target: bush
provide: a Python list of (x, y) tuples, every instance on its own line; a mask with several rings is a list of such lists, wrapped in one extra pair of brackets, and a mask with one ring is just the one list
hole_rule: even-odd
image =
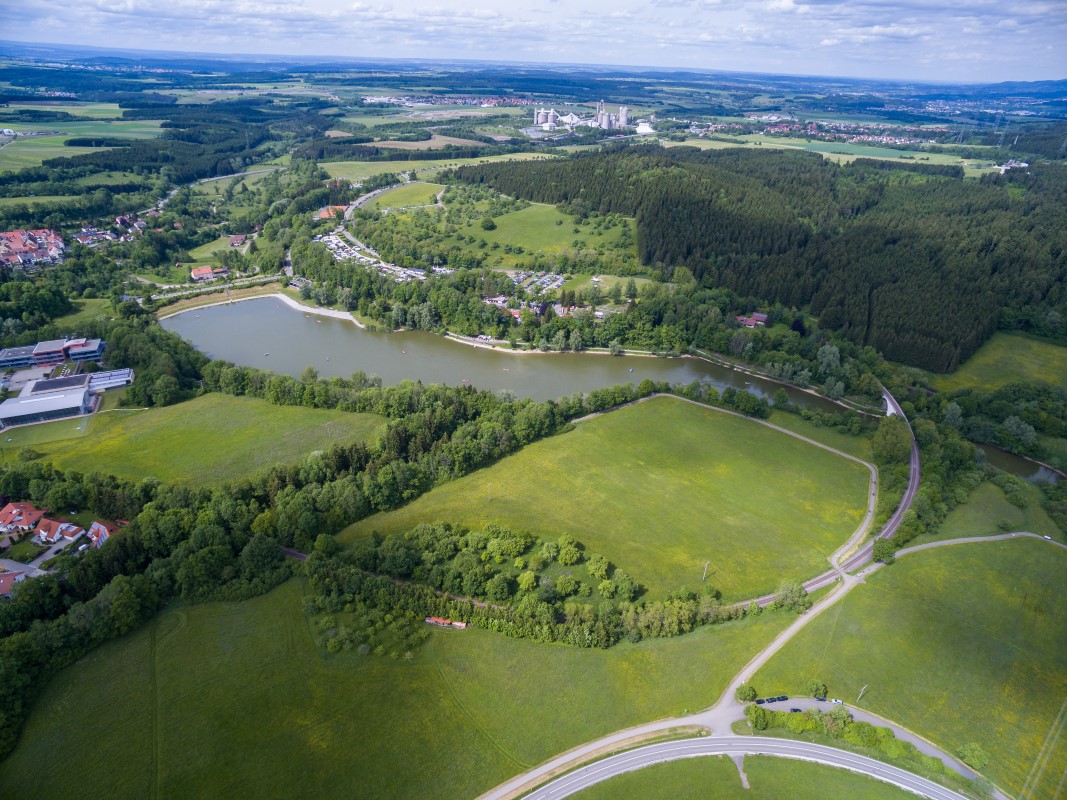
[(876, 562), (880, 562), (889, 565), (895, 563), (895, 549), (892, 543), (885, 539), (880, 539), (875, 542), (873, 550), (873, 558)]
[(826, 684), (820, 680), (816, 679), (812, 679), (807, 686), (807, 694), (813, 697), (820, 698), (826, 698), (828, 690)]
[(981, 770), (988, 764), (989, 756), (977, 742), (970, 742), (962, 746), (957, 750), (957, 754), (960, 759), (969, 766), (976, 770)]
[(744, 683), (736, 690), (736, 698), (742, 702), (750, 702), (756, 699), (757, 695), (756, 689), (752, 686), (750, 684)]

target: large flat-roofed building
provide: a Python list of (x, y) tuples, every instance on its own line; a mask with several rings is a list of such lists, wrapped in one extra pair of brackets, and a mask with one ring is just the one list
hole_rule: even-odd
[(44, 341), (37, 344), (10, 348), (0, 351), (0, 369), (21, 368), (36, 366), (46, 366), (61, 363), (68, 359), (72, 361), (97, 361), (102, 357), (106, 344), (103, 340), (78, 338), (78, 339)]
[(99, 339), (86, 339), (74, 339), (66, 341), (66, 350), (68, 358), (72, 361), (98, 361), (102, 356), (104, 351), (105, 343)]
[(0, 424), (7, 426), (26, 424), (65, 418), (90, 413), (93, 407), (94, 398), (86, 387), (36, 394), (32, 393), (7, 400), (0, 404)]

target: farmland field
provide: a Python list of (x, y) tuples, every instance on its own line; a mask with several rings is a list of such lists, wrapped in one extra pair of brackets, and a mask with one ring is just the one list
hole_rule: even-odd
[(575, 430), (536, 443), (494, 465), (437, 488), (404, 507), (363, 520), (340, 535), (350, 541), (369, 535), (408, 529), (422, 521), (444, 520), (476, 528), (492, 522), (552, 538), (568, 533), (593, 552), (601, 553), (648, 588), (650, 596), (659, 596), (684, 584), (699, 585), (705, 563), (710, 560), (708, 579), (729, 601), (774, 591), (783, 578), (808, 578), (824, 570), (827, 556), (849, 538), (864, 516), (869, 473), (861, 465), (756, 423), (670, 398), (657, 398), (581, 423)]
[(21, 137), (0, 148), (0, 171), (41, 166), (45, 160), (63, 157), (70, 157), (99, 151), (107, 148), (81, 147), (64, 147), (63, 143), (72, 137), (66, 136), (44, 136), (42, 137)]
[[(761, 693), (801, 694), (810, 678), (824, 680), (831, 694), (852, 703), (866, 685), (861, 706), (907, 727), (951, 751), (975, 740), (991, 756), (985, 774), (1011, 794), (1018, 794), (1031, 776), (1034, 798), (1052, 798), (1067, 766), (1067, 738), (1062, 735), (1065, 720), (1056, 716), (1067, 703), (1067, 611), (1062, 602), (1062, 590), (1067, 578), (1067, 551), (1042, 540), (1026, 538), (955, 546), (912, 554), (871, 576), (840, 603), (817, 618), (758, 672), (753, 682)], [(1045, 743), (1052, 744), (1046, 760), (1040, 756)]]
[(56, 130), (75, 137), (102, 136), (138, 139), (155, 138), (162, 133), (160, 122), (152, 120), (80, 120), (76, 121), (53, 121), (28, 123), (22, 122), (0, 123), (0, 127), (10, 128), (17, 131)]
[(750, 783), (748, 790), (742, 787), (737, 767), (728, 757), (708, 757), (690, 758), (645, 768), (610, 779), (574, 795), (576, 800), (649, 800), (653, 798), (669, 798), (676, 800), (822, 800), (826, 798), (847, 798), (851, 800), (908, 800), (915, 796), (896, 787), (862, 775), (813, 763), (763, 756), (744, 757), (743, 766)]
[(117, 103), (99, 102), (56, 102), (42, 101), (29, 103), (12, 103), (3, 111), (8, 112), (17, 112), (25, 110), (43, 110), (68, 113), (73, 116), (94, 119), (104, 119), (121, 118), (122, 110)]
[(1021, 333), (1007, 332), (997, 332), (956, 371), (948, 375), (931, 375), (931, 381), (938, 390), (949, 392), (962, 388), (990, 390), (1015, 382), (1041, 382), (1067, 389), (1067, 347), (1046, 342)]
[[(14, 797), (81, 798), (205, 797), (310, 798), (376, 797), (471, 798), (553, 754), (614, 729), (710, 705), (736, 671), (790, 621), (781, 613), (699, 630), (683, 637), (589, 650), (510, 639), (477, 629), (439, 631), (408, 660), (344, 652), (330, 656), (316, 641), (302, 610), (301, 584), (295, 578), (267, 595), (246, 602), (173, 607), (134, 633), (101, 647), (52, 680), (32, 712), (16, 750), (0, 767), (0, 782)], [(64, 754), (40, 770), (42, 759), (58, 750)]]
[[(257, 399), (213, 393), (180, 404), (143, 411), (119, 409), (90, 416), (83, 435), (78, 429), (86, 419), (66, 420), (5, 431), (4, 454), (28, 443), (45, 454), (43, 458), (61, 468), (87, 472), (102, 471), (134, 480), (149, 476), (199, 486), (239, 479), (278, 462), (296, 462), (312, 451), (328, 447), (333, 442), (376, 439), (385, 423), (379, 416), (312, 409), (279, 407)], [(54, 425), (56, 433), (66, 431), (69, 438), (48, 442), (22, 440)]]

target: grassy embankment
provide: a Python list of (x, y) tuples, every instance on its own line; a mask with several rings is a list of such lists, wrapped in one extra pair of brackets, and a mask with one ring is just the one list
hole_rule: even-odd
[(368, 204), (368, 207), (376, 210), (432, 205), (436, 203), (436, 196), (445, 187), (441, 184), (429, 183), (416, 181), (396, 187), (378, 196)]
[(735, 672), (790, 621), (786, 615), (767, 615), (671, 639), (619, 645), (609, 650), (586, 650), (509, 639), (477, 629), (440, 631), (408, 661), (347, 653), (331, 656), (315, 642), (303, 613), (300, 583), (294, 579), (268, 595), (246, 602), (174, 608), (133, 634), (105, 645), (53, 679), (32, 713), (15, 752), (0, 767), (0, 783), (15, 796), (39, 797), (138, 798), (149, 796), (378, 797), (470, 798), (565, 749), (622, 727), (707, 706), (715, 700)]
[(134, 481), (149, 476), (164, 480), (202, 486), (238, 479), (279, 462), (291, 463), (334, 442), (376, 439), (386, 422), (378, 416), (293, 407), (279, 407), (257, 399), (213, 393), (177, 405), (143, 411), (119, 409), (76, 420), (64, 420), (5, 431), (3, 444), (4, 458), (12, 458), (21, 446), (31, 446), (60, 469), (111, 473)]
[(864, 516), (869, 472), (861, 465), (756, 423), (669, 398), (656, 398), (580, 424), (574, 431), (536, 443), (494, 465), (437, 488), (398, 510), (370, 517), (340, 534), (348, 542), (376, 532), (405, 531), (419, 522), (439, 519), (475, 528), (494, 522), (551, 539), (568, 533), (594, 553), (600, 553), (641, 582), (655, 598), (684, 584), (699, 586), (705, 562), (711, 560), (707, 579), (732, 601), (775, 590), (783, 578), (808, 578), (826, 569), (826, 557), (849, 537)]
[(905, 800), (915, 796), (896, 787), (862, 775), (813, 763), (763, 756), (749, 756), (744, 759), (743, 766), (751, 788), (742, 788), (736, 765), (727, 757), (699, 757), (651, 766), (613, 778), (576, 794), (576, 800), (651, 800), (655, 798), (678, 800), (822, 800), (826, 798), (848, 798), (852, 800)]
[(905, 556), (898, 563), (867, 578), (867, 585), (858, 587), (844, 600), (812, 622), (757, 674), (753, 683), (762, 694), (802, 694), (810, 678), (825, 680), (832, 694), (852, 703), (866, 685), (861, 706), (924, 735), (950, 752), (975, 740), (991, 757), (985, 773), (1010, 793), (1017, 794), (1031, 778), (1032, 798), (1053, 798), (1067, 766), (1066, 715), (1057, 716), (1067, 705), (1067, 612), (1061, 600), (1067, 573), (1067, 552), (1042, 540), (1013, 540), (952, 546)]

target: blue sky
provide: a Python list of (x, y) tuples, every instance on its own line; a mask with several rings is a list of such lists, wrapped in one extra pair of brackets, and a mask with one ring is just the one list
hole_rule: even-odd
[(445, 58), (636, 65), (942, 81), (988, 82), (1067, 78), (1067, 0), (465, 0), (456, 3), (443, 0), (166, 0), (20, 0), (0, 5), (0, 28), (10, 40), (220, 53), (411, 58)]

